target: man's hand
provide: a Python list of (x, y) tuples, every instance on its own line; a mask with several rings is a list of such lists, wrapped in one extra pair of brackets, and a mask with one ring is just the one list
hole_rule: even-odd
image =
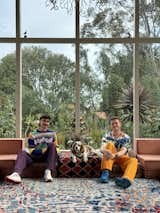
[(112, 151), (108, 150), (104, 150), (103, 153), (104, 158), (108, 160), (113, 159), (115, 156), (116, 155), (110, 152)]

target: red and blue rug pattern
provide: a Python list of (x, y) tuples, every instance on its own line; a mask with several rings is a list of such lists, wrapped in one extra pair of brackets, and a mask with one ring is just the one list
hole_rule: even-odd
[(94, 212), (101, 213), (121, 212), (148, 213), (160, 213), (160, 182), (156, 180), (137, 178), (133, 183), (131, 187), (127, 189), (122, 189), (116, 186), (113, 179), (107, 184), (103, 184), (99, 183), (98, 179), (94, 178), (90, 179), (82, 178), (55, 178), (53, 182), (49, 183), (45, 183), (40, 179), (23, 179), (22, 183), (18, 185), (15, 185), (3, 182), (0, 183), (0, 213), (32, 213), (41, 212), (48, 213), (46, 212), (57, 213), (81, 213), (86, 212), (90, 213)]

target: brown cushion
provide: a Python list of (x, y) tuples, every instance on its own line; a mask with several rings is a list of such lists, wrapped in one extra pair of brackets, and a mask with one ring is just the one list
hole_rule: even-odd
[(140, 154), (151, 154), (160, 155), (160, 139), (156, 138), (143, 138), (145, 139), (141, 138), (137, 138), (136, 141), (137, 149), (137, 153)]
[(159, 180), (160, 176), (160, 170), (144, 170), (144, 174), (145, 178), (158, 178)]
[(3, 154), (1, 155), (6, 154), (16, 154), (21, 150), (22, 150), (24, 146), (24, 142), (23, 139), (7, 138), (1, 138), (0, 141), (0, 155)]
[(140, 162), (144, 168), (144, 169), (151, 170), (160, 170), (160, 155), (151, 155), (148, 154), (144, 155), (139, 155), (137, 156)]

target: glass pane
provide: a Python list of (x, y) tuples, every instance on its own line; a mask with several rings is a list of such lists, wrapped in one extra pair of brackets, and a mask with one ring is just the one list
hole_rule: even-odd
[(160, 35), (160, 1), (158, 0), (141, 0), (140, 3), (140, 36), (143, 37), (159, 37)]
[(140, 46), (140, 68), (141, 80), (140, 107), (140, 123), (141, 121), (140, 136), (143, 137), (160, 137), (160, 68), (159, 70), (160, 64), (160, 44), (146, 44)]
[(24, 36), (31, 37), (75, 37), (75, 19), (74, 2), (73, 5), (73, 9), (71, 9), (71, 11), (66, 10), (68, 9), (63, 8), (64, 5), (58, 1), (56, 8), (57, 9), (53, 9), (53, 5), (48, 2), (52, 2), (54, 1), (44, 0), (21, 0), (21, 37), (26, 37)]
[(81, 14), (80, 19), (81, 37), (86, 37), (90, 38), (99, 37), (101, 38), (108, 37), (114, 38), (119, 37), (133, 37), (134, 33), (134, 1), (132, 0), (124, 0), (116, 1), (118, 0), (99, 1), (95, 1), (89, 0), (91, 1), (80, 1), (80, 6)]
[(107, 44), (85, 44), (81, 46), (81, 115), (86, 123), (89, 129), (88, 130), (87, 137), (91, 137), (95, 147), (99, 147), (101, 142), (101, 138), (104, 132), (111, 130), (108, 122), (110, 117), (114, 116), (118, 116), (122, 119), (123, 123), (123, 130), (127, 133), (132, 137), (133, 123), (133, 92), (132, 85), (133, 49), (131, 45), (127, 44)]
[(15, 122), (16, 124), (15, 117), (15, 98), (16, 78), (16, 70), (15, 49), (15, 45), (13, 44), (0, 44), (0, 50), (1, 48), (0, 55), (0, 121), (1, 119), (0, 126), (0, 137), (3, 138), (11, 138), (15, 137)]
[(75, 99), (74, 95), (75, 77), (75, 66), (74, 57), (75, 49), (73, 45), (67, 44), (43, 44), (39, 45), (25, 44), (22, 49), (23, 83), (22, 82), (23, 87), (22, 94), (23, 98), (22, 102), (23, 110), (23, 135), (25, 131), (28, 124), (32, 129), (37, 127), (37, 121), (42, 114), (51, 114), (52, 122), (51, 129), (58, 131), (59, 135), (60, 146), (64, 148), (64, 137), (71, 129), (71, 119), (75, 109)]
[(15, 0), (1, 0), (0, 3), (0, 37), (15, 37), (16, 26), (15, 23)]

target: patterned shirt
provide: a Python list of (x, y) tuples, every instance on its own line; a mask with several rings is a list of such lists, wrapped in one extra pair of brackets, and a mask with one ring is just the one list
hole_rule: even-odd
[(128, 151), (129, 146), (130, 148), (131, 139), (128, 135), (123, 132), (121, 132), (118, 138), (116, 138), (113, 136), (113, 132), (112, 131), (110, 132), (109, 133), (104, 135), (102, 138), (102, 145), (106, 144), (106, 143), (110, 142), (114, 143), (115, 146), (118, 152), (122, 147), (125, 147)]
[(27, 152), (33, 155), (40, 155), (44, 154), (47, 150), (48, 146), (48, 144), (54, 142), (55, 144), (57, 143), (57, 139), (56, 134), (54, 131), (48, 129), (48, 130), (44, 132), (43, 130), (43, 132), (37, 129), (37, 130), (33, 131), (35, 132), (30, 133), (30, 134), (26, 142), (27, 142), (26, 145), (26, 150), (25, 148), (26, 152)]

